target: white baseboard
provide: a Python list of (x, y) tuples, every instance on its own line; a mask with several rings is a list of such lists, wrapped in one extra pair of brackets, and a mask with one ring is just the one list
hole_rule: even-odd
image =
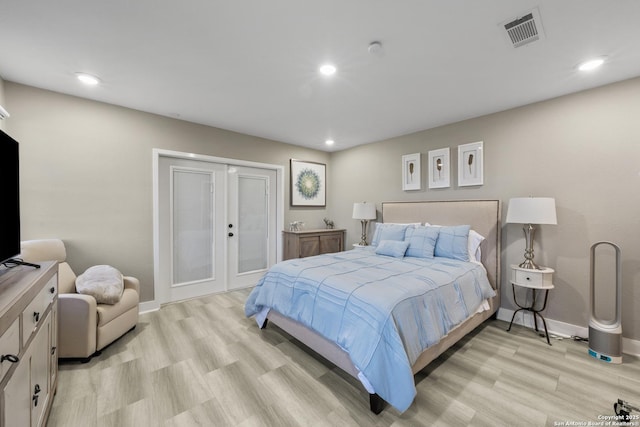
[(139, 306), (139, 314), (141, 314), (149, 312), (156, 311), (160, 309), (160, 304), (159, 304), (154, 300), (150, 301), (148, 301), (140, 303)]
[[(555, 335), (568, 338), (575, 336), (586, 338), (588, 337), (588, 327), (584, 327), (570, 324), (551, 319), (545, 318), (549, 333)], [(622, 341), (623, 353), (636, 356), (640, 356), (640, 341), (622, 337)], [(529, 312), (522, 311), (514, 318), (514, 323), (525, 327), (534, 328), (533, 317)], [(513, 310), (500, 307), (497, 316), (499, 320), (510, 322), (514, 312)], [(543, 325), (539, 324), (539, 328), (543, 328)]]

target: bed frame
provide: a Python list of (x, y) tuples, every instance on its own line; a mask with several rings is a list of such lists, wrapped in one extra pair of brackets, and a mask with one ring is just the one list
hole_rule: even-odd
[[(455, 201), (391, 202), (383, 202), (382, 207), (382, 217), (384, 222), (401, 223), (427, 222), (434, 225), (456, 225), (467, 224), (486, 238), (481, 245), (482, 262), (487, 271), (490, 283), (496, 291), (496, 296), (489, 300), (490, 310), (475, 314), (452, 330), (438, 343), (425, 350), (419, 357), (412, 368), (414, 374), (420, 371), (450, 347), (493, 315), (500, 306), (500, 271), (501, 213), (499, 200), (461, 200)], [(303, 325), (282, 315), (274, 310), (270, 310), (267, 319), (344, 371), (357, 378), (358, 372), (347, 353), (335, 344)], [(379, 414), (385, 406), (385, 401), (375, 394), (370, 394), (370, 407), (372, 412)], [(263, 328), (267, 325), (266, 321)]]

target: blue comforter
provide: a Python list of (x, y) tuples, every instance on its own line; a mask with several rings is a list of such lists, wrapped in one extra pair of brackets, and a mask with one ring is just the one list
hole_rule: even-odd
[(272, 309), (307, 326), (335, 343), (349, 354), (354, 365), (366, 378), (377, 394), (402, 413), (410, 406), (416, 393), (411, 366), (423, 350), (436, 343), (454, 327), (476, 312), (483, 300), (496, 295), (488, 281), (484, 268), (479, 264), (442, 258), (429, 259), (408, 257), (394, 258), (375, 254), (371, 249), (349, 251), (281, 262), (270, 269), (254, 288), (245, 304), (245, 315), (252, 316), (267, 308)]

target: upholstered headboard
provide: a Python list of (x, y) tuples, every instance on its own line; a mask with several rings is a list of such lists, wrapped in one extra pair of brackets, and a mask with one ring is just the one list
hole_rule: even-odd
[(501, 213), (499, 200), (455, 200), (453, 201), (388, 202), (382, 202), (382, 216), (383, 222), (400, 223), (427, 222), (434, 225), (468, 225), (486, 238), (481, 245), (482, 262), (487, 270), (489, 280), (494, 289), (499, 289), (500, 283), (500, 273)]

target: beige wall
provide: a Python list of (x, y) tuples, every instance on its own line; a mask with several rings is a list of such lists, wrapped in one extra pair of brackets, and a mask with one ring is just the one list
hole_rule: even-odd
[[(117, 267), (125, 274), (136, 276), (141, 280), (143, 302), (153, 299), (152, 184), (152, 149), (157, 148), (274, 164), (285, 166), (285, 178), (289, 177), (289, 159), (294, 158), (327, 163), (330, 156), (326, 153), (267, 140), (47, 91), (5, 81), (6, 104), (12, 115), (7, 124), (9, 132), (20, 142), (21, 166), (21, 214), (23, 239), (59, 237), (66, 242), (70, 265), (79, 273), (94, 264), (109, 264)], [(285, 224), (293, 220), (303, 220), (309, 228), (323, 225), (322, 218), (328, 215), (325, 209), (294, 209), (288, 207), (289, 195), (287, 182), (285, 197)]]
[[(637, 341), (640, 337), (640, 161), (640, 78), (515, 109), (335, 153), (331, 157), (331, 179), (333, 184), (329, 199), (337, 223), (348, 224), (348, 244), (357, 242), (360, 224), (350, 218), (353, 201), (377, 202), (379, 210), (381, 201), (447, 199), (501, 199), (505, 218), (509, 198), (527, 196), (556, 197), (558, 226), (539, 226), (536, 237), (536, 262), (556, 269), (554, 280), (556, 287), (550, 295), (546, 318), (584, 327), (588, 324), (589, 296), (589, 248), (596, 241), (607, 240), (617, 243), (622, 248), (623, 292), (623, 336)], [(457, 188), (457, 145), (484, 140), (484, 186)], [(523, 260), (524, 240), (521, 227), (515, 224), (503, 225), (502, 307), (513, 308), (510, 287), (505, 286), (508, 266)], [(426, 190), (427, 151), (451, 146), (452, 172), (450, 189)], [(423, 190), (408, 192), (401, 191), (401, 155), (422, 152)]]
[[(4, 81), (1, 76), (0, 79), (0, 105), (4, 107), (7, 109), (5, 100)], [(5, 124), (6, 120), (0, 120), (0, 129), (2, 130), (6, 130), (7, 128)]]
[[(640, 177), (640, 78), (605, 87), (339, 152), (329, 154), (41, 90), (5, 81), (5, 106), (12, 114), (6, 129), (21, 142), (23, 238), (61, 237), (67, 242), (70, 262), (78, 272), (96, 263), (108, 263), (142, 279), (144, 301), (153, 297), (151, 148), (159, 148), (285, 165), (288, 180), (288, 160), (294, 157), (328, 164), (328, 209), (296, 209), (285, 207), (285, 221), (302, 220), (309, 226), (321, 226), (325, 215), (347, 230), (348, 245), (359, 241), (360, 224), (351, 218), (352, 202), (365, 200), (377, 203), (390, 200), (469, 199), (496, 198), (503, 201), (503, 219), (509, 198), (528, 195), (556, 197), (559, 226), (539, 226), (536, 238), (536, 261), (556, 269), (555, 284), (546, 314), (550, 319), (586, 327), (588, 315), (589, 246), (596, 241), (609, 240), (621, 245), (623, 257), (623, 329), (625, 337), (640, 340), (640, 276), (640, 202), (637, 195)], [(478, 187), (456, 188), (456, 161), (458, 144), (484, 140), (485, 162), (485, 185)], [(450, 146), (453, 164), (451, 189), (431, 190), (425, 189), (427, 151)], [(400, 156), (416, 152), (422, 152), (423, 191), (401, 192)], [(524, 243), (519, 225), (503, 225), (503, 285), (509, 264), (521, 261)], [(503, 307), (513, 308), (510, 292), (503, 286)], [(285, 200), (289, 200), (287, 180)]]

